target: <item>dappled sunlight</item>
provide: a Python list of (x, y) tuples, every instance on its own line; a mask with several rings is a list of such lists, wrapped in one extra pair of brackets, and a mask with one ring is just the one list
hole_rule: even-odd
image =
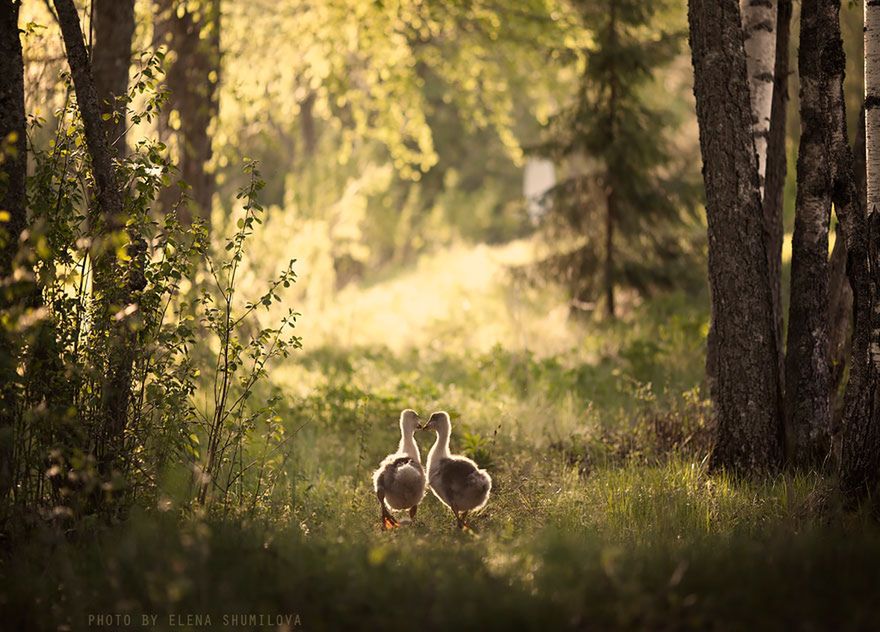
[(543, 292), (544, 303), (538, 304), (531, 289), (511, 287), (508, 266), (527, 264), (534, 260), (534, 246), (530, 241), (520, 240), (501, 246), (469, 246), (461, 244), (425, 255), (412, 269), (367, 285), (352, 284), (340, 291), (323, 311), (309, 311), (307, 301), (302, 308), (306, 316), (300, 321), (300, 330), (311, 345), (386, 346), (396, 351), (413, 348), (437, 351), (468, 349), (475, 352), (486, 351), (497, 344), (509, 349), (532, 350), (545, 356), (577, 344), (577, 328), (568, 322), (568, 304), (561, 295), (554, 297), (551, 289)]

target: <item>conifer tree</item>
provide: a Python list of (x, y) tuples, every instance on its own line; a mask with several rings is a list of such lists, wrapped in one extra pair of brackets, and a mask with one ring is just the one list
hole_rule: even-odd
[(645, 294), (658, 287), (670, 286), (683, 275), (689, 249), (681, 238), (681, 227), (697, 196), (686, 167), (675, 162), (668, 137), (676, 125), (672, 112), (658, 104), (655, 79), (680, 51), (680, 37), (659, 25), (668, 3), (633, 0), (607, 0), (601, 3), (579, 0), (575, 3), (586, 30), (592, 33), (591, 43), (574, 53), (582, 69), (576, 97), (548, 122), (546, 139), (537, 152), (566, 163), (570, 175), (549, 191), (547, 225), (573, 238), (569, 247), (544, 261), (544, 271), (554, 278), (567, 281), (575, 307), (603, 297), (608, 317), (615, 317), (615, 290), (622, 285)]

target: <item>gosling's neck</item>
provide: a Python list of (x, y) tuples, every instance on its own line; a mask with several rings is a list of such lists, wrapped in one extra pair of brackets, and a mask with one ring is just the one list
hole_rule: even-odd
[(449, 447), (450, 431), (450, 427), (442, 427), (437, 429), (437, 438), (429, 454), (429, 460), (437, 460), (450, 457)]
[(405, 454), (419, 463), (421, 463), (420, 454), (419, 450), (414, 438), (414, 434), (413, 430), (401, 430), (401, 439), (399, 445), (398, 452)]

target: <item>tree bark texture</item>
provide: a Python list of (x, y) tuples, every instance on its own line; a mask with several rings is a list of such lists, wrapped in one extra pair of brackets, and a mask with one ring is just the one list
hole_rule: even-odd
[(109, 142), (120, 157), (126, 154), (126, 117), (132, 37), (135, 29), (134, 0), (94, 0), (95, 39), (92, 56), (92, 64), (95, 86), (103, 114), (112, 114), (111, 118), (105, 122)]
[[(840, 211), (837, 209), (838, 223), (836, 230), (836, 238), (829, 262), (829, 346), (831, 373), (832, 421), (832, 438), (839, 432), (842, 410), (843, 396), (839, 395), (845, 369), (852, 352), (851, 337), (853, 309), (853, 296), (847, 272), (847, 255), (845, 231), (840, 223)], [(855, 186), (858, 197), (858, 212), (862, 213), (865, 206), (865, 129), (864, 110), (860, 116), (852, 157)], [(832, 98), (832, 116), (836, 116), (834, 108), (843, 106), (836, 105)]]
[[(116, 261), (114, 250), (105, 243), (93, 252), (93, 287), (100, 306), (97, 327), (105, 327), (109, 330), (106, 373), (101, 395), (100, 436), (94, 438), (99, 467), (107, 475), (110, 465), (121, 455), (131, 390), (131, 375), (136, 339), (126, 318), (117, 317), (118, 311), (130, 305), (134, 292), (143, 288), (143, 276), (133, 273), (134, 266), (130, 267), (127, 278)], [(54, 0), (61, 28), (92, 165), (96, 191), (97, 212), (89, 212), (93, 237), (106, 241), (115, 232), (123, 229), (126, 219), (123, 206), (123, 195), (114, 170), (110, 146), (105, 133), (89, 59), (84, 43), (78, 15), (73, 0)], [(141, 260), (143, 244), (137, 235), (130, 233), (129, 255), (133, 263)]]
[(749, 87), (752, 121), (752, 131), (758, 164), (758, 172), (762, 197), (764, 190), (764, 182), (766, 170), (774, 85), (774, 71), (776, 56), (776, 34), (777, 6), (776, 0), (740, 0)]
[(122, 192), (116, 180), (110, 148), (101, 119), (101, 111), (90, 65), (89, 56), (84, 43), (78, 13), (72, 0), (53, 0), (62, 32), (78, 105), (82, 118), (88, 148), (91, 158), (96, 190), (97, 213), (91, 213), (90, 218), (93, 222), (93, 233), (104, 234), (120, 228), (124, 225)]
[[(842, 491), (851, 503), (873, 493), (877, 487), (880, 446), (877, 382), (880, 357), (880, 321), (878, 317), (877, 278), (878, 265), (877, 256), (878, 219), (877, 206), (880, 201), (880, 85), (880, 0), (866, 0), (864, 27), (865, 72), (866, 204), (864, 212), (850, 213), (845, 205), (839, 210), (846, 237), (848, 275), (853, 293), (853, 328), (850, 373), (845, 396), (839, 477)], [(854, 185), (846, 189), (858, 204), (859, 198)], [(830, 54), (827, 63), (843, 63)], [(841, 103), (835, 110), (844, 110)], [(838, 119), (845, 116), (837, 112)]]
[[(219, 0), (201, 0), (199, 20), (186, 8), (180, 11), (180, 0), (156, 0), (158, 44), (167, 44), (175, 59), (166, 66), (166, 82), (170, 95), (170, 108), (179, 113), (180, 125), (177, 135), (181, 177), (192, 189), (191, 194), (195, 215), (209, 223), (215, 185), (214, 176), (207, 167), (213, 153), (209, 128), (218, 111), (218, 90), (220, 67), (220, 31), (221, 13)], [(195, 216), (190, 208), (181, 208), (181, 221), (185, 224), (191, 223)]]
[(19, 3), (11, 0), (1, 0), (0, 5), (0, 148), (5, 149), (0, 164), (0, 211), (5, 211), (10, 216), (1, 226), (7, 234), (0, 252), (0, 278), (6, 278), (11, 274), (13, 261), (19, 245), (19, 238), (26, 225), (25, 188), (27, 160), (23, 76), (23, 59), (18, 27)]
[(717, 440), (711, 458), (711, 468), (745, 473), (777, 469), (782, 455), (779, 370), (760, 192), (739, 5), (737, 0), (689, 0), (690, 42), (695, 75), (695, 92), (706, 194), (709, 252), (709, 276), (712, 298), (712, 320), (710, 336), (710, 390), (718, 425)]
[(789, 101), (788, 85), (789, 71), (789, 50), (792, 10), (792, 0), (778, 0), (777, 5), (774, 82), (767, 152), (767, 163), (763, 204), (770, 282), (772, 294), (780, 376), (780, 383), (784, 384), (784, 334), (782, 309), (781, 264), (783, 237), (783, 222), (784, 190), (787, 173), (787, 109)]
[[(0, 210), (9, 216), (2, 226), (5, 234), (0, 252), (0, 282), (8, 281), (12, 273), (21, 235), (27, 225), (26, 208), (26, 121), (25, 117), (22, 50), (18, 26), (20, 3), (9, 0), (0, 0), (0, 149)], [(0, 324), (0, 504), (12, 490), (13, 472), (13, 430), (18, 408), (19, 388), (14, 345), (9, 331)], [(14, 299), (10, 294), (10, 286), (4, 282), (0, 292), (0, 310), (6, 310)]]
[(831, 416), (828, 317), (828, 237), (831, 209), (831, 178), (825, 140), (827, 120), (825, 105), (827, 85), (823, 78), (819, 62), (824, 34), (820, 28), (820, 0), (803, 0), (801, 8), (801, 37), (799, 51), (801, 133), (797, 167), (797, 190), (794, 231), (792, 245), (791, 282), (787, 348), (785, 362), (785, 398), (787, 449), (789, 458), (795, 465), (809, 467), (822, 459), (827, 452)]

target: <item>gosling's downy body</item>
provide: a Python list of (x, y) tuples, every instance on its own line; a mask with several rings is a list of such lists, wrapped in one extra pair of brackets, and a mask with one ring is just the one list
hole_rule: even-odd
[(479, 469), (476, 463), (463, 456), (450, 454), (449, 443), (451, 431), (451, 422), (447, 412), (434, 412), (423, 428), (427, 430), (434, 430), (437, 434), (437, 439), (430, 451), (427, 459), (428, 483), (434, 495), (452, 510), (459, 528), (465, 528), (465, 519), (468, 513), (482, 509), (488, 501), (492, 483), (491, 478), (485, 470)]
[(389, 455), (381, 463), (373, 475), (373, 484), (381, 510), (380, 518), (384, 529), (390, 529), (400, 525), (389, 510), (409, 510), (411, 518), (415, 518), (418, 505), (424, 497), (426, 490), (426, 477), (421, 462), (420, 452), (414, 438), (414, 432), (419, 426), (419, 416), (411, 408), (401, 412), (400, 420), (401, 438), (397, 452)]

